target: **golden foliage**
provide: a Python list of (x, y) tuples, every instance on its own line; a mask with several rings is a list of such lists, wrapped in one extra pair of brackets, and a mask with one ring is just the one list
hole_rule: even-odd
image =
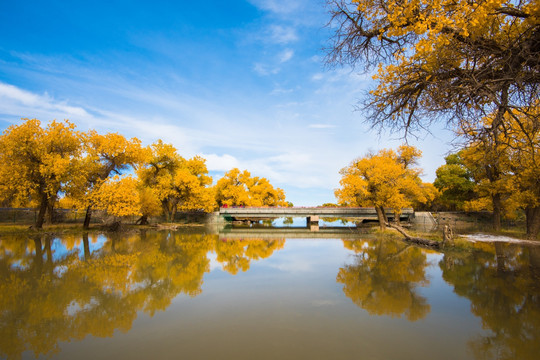
[(373, 124), (406, 131), (422, 130), (436, 119), (443, 119), (456, 127), (462, 120), (478, 126), (482, 117), (494, 111), (508, 114), (513, 111), (528, 116), (528, 105), (538, 99), (538, 88), (540, 51), (537, 45), (540, 14), (538, 0), (513, 1), (503, 0), (470, 1), (466, 0), (418, 0), (412, 1), (350, 0), (328, 0), (331, 6), (333, 28), (335, 32), (334, 43), (329, 55), (329, 62), (361, 64), (367, 68), (378, 67), (378, 72), (374, 77), (378, 86), (371, 92), (365, 106), (372, 111), (368, 118)]
[(408, 167), (414, 163), (421, 153), (416, 149), (409, 146), (401, 146), (398, 153), (392, 150), (384, 149), (375, 154), (369, 154), (365, 157), (355, 160), (347, 167), (340, 171), (342, 178), (340, 182), (341, 188), (335, 191), (335, 195), (340, 205), (353, 206), (369, 206), (391, 208), (399, 213), (400, 209), (411, 206), (414, 202), (425, 203), (432, 200), (437, 192), (432, 186), (422, 183), (419, 177), (420, 169)]
[(343, 292), (357, 305), (372, 314), (399, 317), (403, 315), (409, 320), (414, 321), (424, 318), (430, 311), (430, 306), (425, 298), (417, 292), (416, 287), (429, 284), (424, 270), (428, 264), (425, 254), (419, 248), (397, 242), (385, 241), (353, 240), (355, 241), (344, 241), (344, 246), (348, 249), (354, 250), (357, 254), (353, 264), (347, 265), (340, 269), (336, 281), (344, 285)]
[(43, 129), (40, 121), (36, 119), (24, 119), (22, 124), (9, 126), (0, 138), (0, 200), (9, 204), (27, 204), (31, 202), (37, 203), (40, 208), (40, 214), (36, 222), (36, 227), (41, 228), (46, 208), (53, 205), (59, 192), (67, 187), (73, 182), (78, 182), (81, 175), (76, 160), (80, 156), (81, 146), (81, 134), (75, 130), (75, 125), (66, 120), (62, 122), (52, 121)]
[(106, 210), (108, 214), (119, 217), (134, 215), (141, 215), (140, 208), (141, 210), (137, 179), (131, 176), (121, 178), (116, 176), (102, 183), (93, 195), (93, 203), (99, 208)]
[(205, 158), (197, 156), (187, 160), (180, 156), (172, 145), (166, 144), (160, 140), (151, 146), (146, 165), (136, 171), (143, 185), (152, 189), (152, 193), (156, 196), (169, 220), (171, 220), (178, 209), (185, 210), (197, 210), (212, 211), (215, 207), (214, 197), (211, 187), (212, 179), (208, 174)]
[(236, 167), (227, 172), (224, 177), (218, 180), (215, 189), (216, 195), (216, 200), (219, 206), (227, 205), (228, 206), (253, 206), (257, 207), (264, 206), (289, 206), (285, 199), (285, 194), (283, 190), (279, 188), (274, 188), (266, 178), (252, 177), (250, 173), (246, 170), (241, 172)]
[[(471, 173), (477, 184), (476, 188), (477, 198), (469, 203), (468, 207), (475, 210), (486, 209), (493, 210), (495, 217), (495, 226), (501, 226), (497, 224), (499, 216), (514, 217), (514, 209), (521, 208), (526, 210), (528, 227), (527, 235), (534, 240), (540, 231), (540, 210), (533, 209), (540, 209), (540, 123), (539, 119), (540, 107), (537, 102), (535, 106), (530, 107), (530, 117), (517, 113), (509, 113), (500, 120), (507, 131), (494, 131), (490, 133), (478, 132), (473, 128), (463, 127), (464, 134), (469, 140), (465, 147), (460, 153), (465, 164)], [(482, 119), (484, 127), (492, 126), (497, 116), (495, 113)]]

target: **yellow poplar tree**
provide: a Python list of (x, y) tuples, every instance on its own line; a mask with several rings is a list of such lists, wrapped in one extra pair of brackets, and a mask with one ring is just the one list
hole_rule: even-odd
[(246, 170), (240, 172), (238, 168), (233, 168), (224, 175), (217, 183), (215, 188), (216, 194), (216, 200), (219, 206), (254, 206), (258, 207), (263, 206), (287, 206), (290, 204), (285, 201), (285, 194), (283, 190), (279, 188), (274, 188), (267, 178), (252, 177), (250, 173)]
[(208, 174), (205, 159), (199, 156), (187, 160), (180, 156), (172, 145), (166, 144), (160, 140), (151, 146), (151, 153), (145, 166), (140, 168), (137, 172), (144, 186), (150, 187), (161, 203), (164, 213), (169, 221), (173, 220), (177, 210), (199, 210), (212, 211), (215, 205), (211, 187), (212, 179)]
[(141, 218), (136, 222), (142, 225), (148, 224), (148, 218), (151, 216), (156, 216), (162, 213), (161, 203), (154, 189), (150, 188), (139, 182), (139, 187), (138, 185)]
[(132, 176), (129, 176), (121, 178), (118, 175), (108, 179), (100, 185), (98, 189), (93, 194), (93, 202), (97, 208), (104, 209), (110, 215), (118, 217), (137, 215), (141, 215), (140, 210), (140, 200), (138, 188), (138, 180)]
[(81, 171), (85, 175), (84, 182), (80, 184), (76, 184), (71, 190), (71, 194), (86, 208), (86, 213), (83, 227), (88, 228), (90, 223), (92, 207), (96, 205), (93, 202), (93, 192), (99, 191), (99, 187), (112, 175), (121, 175), (122, 172), (130, 167), (135, 167), (145, 160), (145, 149), (142, 147), (139, 139), (133, 138), (129, 140), (117, 133), (110, 133), (103, 135), (98, 134), (96, 131), (92, 130), (84, 135), (84, 145), (86, 155), (81, 161)]
[(433, 121), (442, 120), (457, 127), (462, 120), (481, 127), (481, 117), (496, 112), (492, 127), (484, 128), (488, 133), (495, 129), (506, 131), (502, 125), (502, 118), (511, 112), (531, 117), (527, 107), (539, 97), (538, 86), (540, 78), (540, 50), (539, 43), (540, 4), (538, 0), (513, 1), (509, 0), (418, 0), (412, 1), (380, 0), (327, 0), (332, 14), (331, 27), (335, 31), (328, 58), (329, 63), (364, 65), (367, 71), (378, 67), (377, 86), (370, 94), (365, 104), (370, 113), (368, 117), (372, 124), (397, 130), (411, 131), (423, 129)]
[(22, 124), (9, 126), (0, 138), (0, 198), (11, 204), (15, 203), (24, 204), (34, 201), (39, 209), (35, 224), (35, 228), (42, 228), (46, 213), (48, 210), (52, 220), (52, 209), (60, 191), (64, 189), (71, 182), (79, 182), (80, 169), (76, 160), (80, 156), (81, 148), (80, 133), (75, 130), (75, 125), (66, 120), (62, 122), (52, 121), (44, 129), (38, 119), (24, 119)]
[(341, 187), (335, 191), (335, 195), (340, 205), (349, 206), (373, 206), (376, 210), (381, 230), (385, 229), (387, 221), (384, 208), (392, 208), (396, 213), (396, 218), (398, 218), (402, 208), (411, 206), (414, 200), (421, 203), (433, 200), (434, 194), (434, 188), (423, 184), (419, 177), (421, 169), (408, 167), (415, 163), (421, 152), (415, 148), (408, 146), (401, 146), (397, 152), (387, 149), (382, 150), (375, 154), (369, 154), (365, 157), (354, 160), (351, 164), (340, 171), (342, 178), (340, 182)]
[[(488, 198), (494, 215), (494, 229), (500, 229), (500, 217), (510, 210), (514, 208), (521, 208), (525, 211), (527, 222), (527, 237), (534, 240), (540, 232), (540, 167), (539, 163), (540, 151), (540, 107), (537, 102), (535, 106), (531, 106), (531, 116), (524, 116), (519, 113), (509, 113), (503, 119), (503, 124), (506, 132), (494, 131), (489, 134), (476, 131), (472, 128), (464, 128), (465, 135), (469, 140), (462, 152), (463, 160), (478, 183), (478, 191), (480, 198)], [(496, 114), (483, 118), (486, 127), (493, 123)]]

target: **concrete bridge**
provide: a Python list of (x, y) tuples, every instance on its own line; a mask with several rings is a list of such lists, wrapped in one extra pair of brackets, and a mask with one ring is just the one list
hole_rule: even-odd
[[(318, 223), (320, 218), (345, 218), (360, 222), (367, 220), (378, 220), (375, 208), (365, 207), (220, 207), (219, 216), (228, 221), (233, 221), (237, 220), (242, 221), (256, 221), (264, 219), (271, 219), (285, 217), (307, 217), (307, 224), (314, 223)], [(403, 209), (399, 219), (407, 221), (414, 217), (414, 211), (412, 208)], [(393, 219), (395, 215), (393, 209), (385, 209), (386, 215), (389, 219)]]

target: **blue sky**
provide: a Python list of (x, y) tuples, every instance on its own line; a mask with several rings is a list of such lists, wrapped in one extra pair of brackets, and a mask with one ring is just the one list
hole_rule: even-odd
[[(398, 135), (378, 134), (370, 130), (361, 112), (354, 111), (354, 106), (372, 84), (370, 76), (347, 68), (328, 69), (324, 65), (324, 47), (328, 45), (331, 29), (324, 27), (329, 18), (323, 0), (138, 1), (40, 1), (1, 0), (0, 5), (0, 129), (19, 123), (21, 118), (37, 118), (45, 122), (54, 119), (70, 119), (80, 130), (95, 129), (102, 133), (118, 132), (128, 137), (139, 137), (146, 145), (160, 139), (173, 144), (184, 157), (203, 155), (215, 180), (232, 167), (246, 169), (254, 175), (267, 177), (274, 185), (284, 189), (288, 199), (296, 205), (316, 205), (334, 201), (333, 190), (339, 186), (339, 170), (367, 152), (397, 146), (402, 142)], [(450, 132), (433, 128), (431, 133), (409, 141), (423, 151), (424, 181), (433, 181), (436, 169), (449, 149)]]

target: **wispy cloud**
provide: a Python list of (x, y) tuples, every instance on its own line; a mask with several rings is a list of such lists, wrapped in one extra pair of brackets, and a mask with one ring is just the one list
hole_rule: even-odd
[(296, 29), (290, 26), (276, 25), (271, 25), (270, 28), (270, 32), (269, 36), (270, 40), (274, 43), (282, 44), (286, 44), (298, 41), (299, 37), (298, 37)]
[(275, 13), (282, 14), (288, 14), (293, 12), (300, 8), (303, 2), (302, 0), (249, 0), (252, 4), (263, 10), (268, 11)]
[(262, 76), (274, 75), (279, 73), (281, 69), (278, 67), (273, 66), (261, 63), (255, 63), (253, 67), (253, 70), (258, 74)]
[(309, 124), (308, 126), (309, 128), (318, 129), (329, 129), (337, 127), (335, 125), (325, 124)]
[(294, 50), (290, 49), (285, 49), (278, 54), (274, 59), (267, 63), (258, 62), (254, 64), (253, 69), (256, 73), (262, 76), (276, 75), (282, 71), (281, 65), (286, 63), (290, 61), (294, 56)]
[(285, 49), (279, 56), (279, 61), (280, 63), (284, 63), (292, 59), (294, 55), (294, 51), (291, 49)]
[(14, 115), (28, 117), (35, 117), (35, 114), (49, 114), (50, 119), (52, 120), (51, 114), (55, 118), (59, 117), (63, 118), (80, 117), (86, 118), (91, 117), (89, 113), (81, 107), (68, 105), (66, 102), (58, 101), (52, 98), (47, 94), (39, 95), (21, 89), (12, 85), (0, 82), (0, 108), (3, 113), (7, 115)]

